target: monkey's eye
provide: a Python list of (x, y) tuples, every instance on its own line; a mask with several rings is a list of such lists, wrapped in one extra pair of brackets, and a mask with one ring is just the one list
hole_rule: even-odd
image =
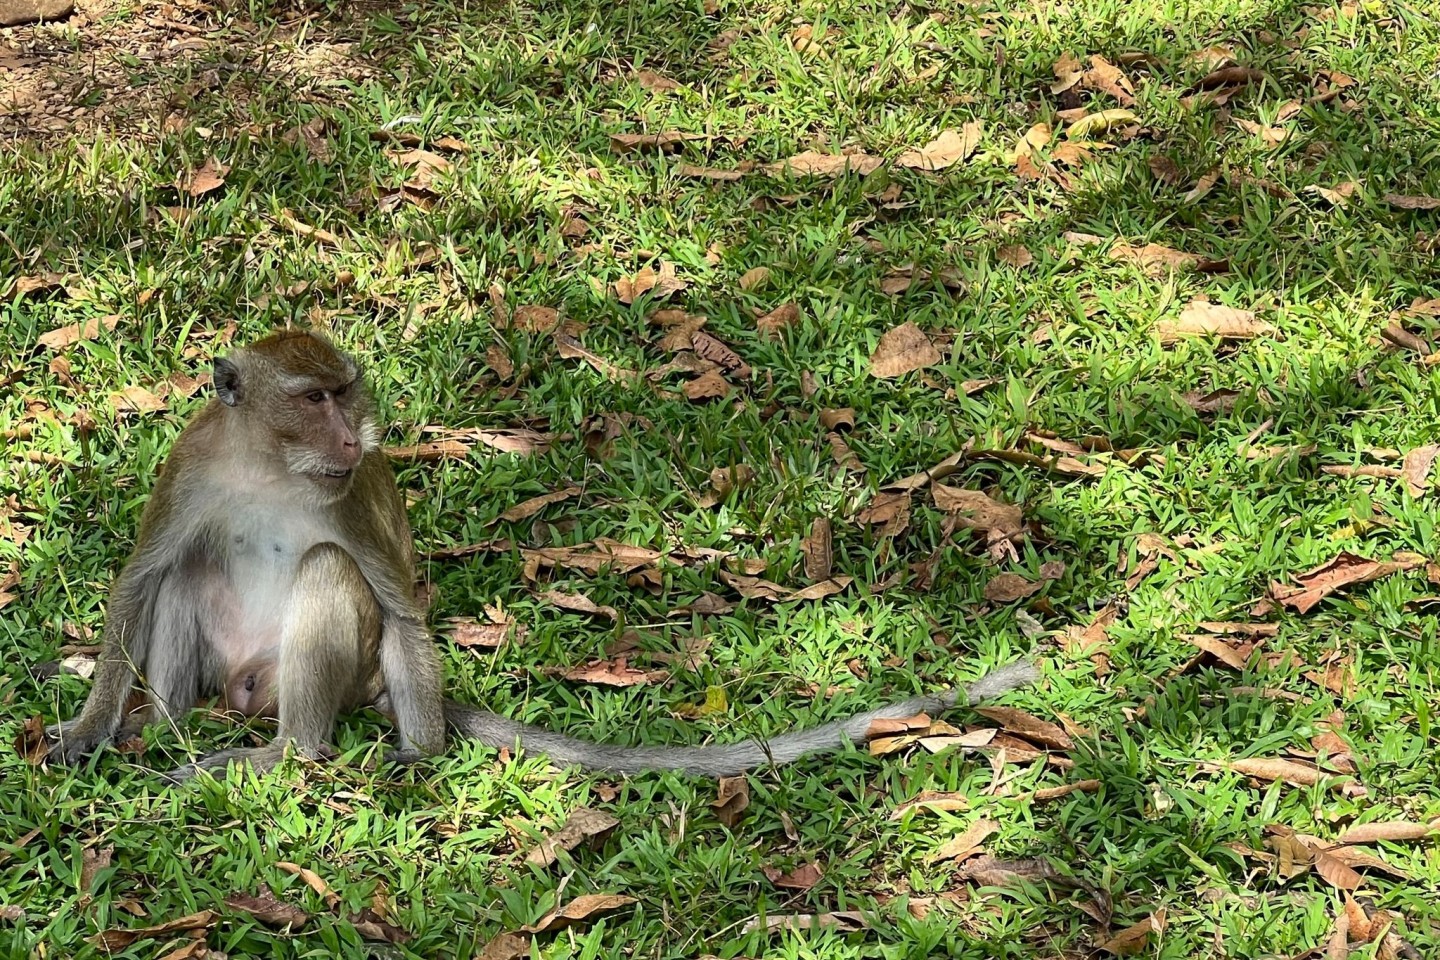
[(324, 391), (315, 391), (307, 395), (306, 399), (313, 403), (318, 404), (324, 402), (326, 396)]
[(332, 396), (337, 397), (345, 396), (349, 388), (350, 384), (345, 384), (335, 388), (332, 392)]

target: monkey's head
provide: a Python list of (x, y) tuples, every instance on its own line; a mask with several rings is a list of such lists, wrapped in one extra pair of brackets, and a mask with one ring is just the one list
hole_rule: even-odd
[(366, 453), (378, 449), (379, 431), (374, 419), (373, 403), (359, 375), (359, 366), (322, 336), (305, 330), (281, 331), (214, 362), (214, 384), (219, 401), (240, 414), (254, 436), (268, 438), (267, 445), (274, 450), (290, 475), (301, 479), (327, 499), (339, 498), (349, 490), (355, 471)]

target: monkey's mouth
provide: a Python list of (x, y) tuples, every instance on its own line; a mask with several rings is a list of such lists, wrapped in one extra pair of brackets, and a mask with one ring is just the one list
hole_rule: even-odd
[(343, 470), (329, 471), (321, 471), (320, 476), (325, 479), (335, 481), (342, 481), (349, 478), (352, 474), (354, 470), (348, 469)]

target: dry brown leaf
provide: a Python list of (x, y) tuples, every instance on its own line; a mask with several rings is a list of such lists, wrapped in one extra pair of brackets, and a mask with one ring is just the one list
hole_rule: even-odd
[(1134, 103), (1134, 89), (1130, 81), (1121, 70), (1099, 55), (1093, 55), (1089, 57), (1090, 67), (1084, 74), (1084, 82), (1087, 87), (1109, 94), (1123, 105), (1128, 106)]
[(676, 81), (657, 72), (642, 68), (635, 73), (635, 78), (641, 87), (652, 92), (666, 92), (679, 89), (681, 85)]
[(652, 134), (610, 134), (612, 152), (622, 154), (639, 151), (652, 150), (665, 152), (675, 150), (687, 142), (706, 139), (703, 135), (674, 131)]
[(623, 895), (605, 894), (591, 894), (577, 897), (563, 906), (547, 913), (535, 924), (522, 927), (521, 931), (527, 933), (554, 932), (597, 917), (637, 902), (635, 898)]
[(936, 138), (921, 148), (903, 153), (895, 161), (898, 166), (914, 169), (932, 171), (941, 170), (967, 158), (973, 154), (983, 136), (984, 125), (982, 120), (967, 122), (961, 131), (951, 129), (943, 132)]
[(48, 271), (34, 275), (27, 275), (16, 277), (9, 292), (9, 298), (18, 299), (37, 293), (43, 294), (65, 290), (65, 275), (56, 272)]
[(733, 828), (749, 805), (748, 779), (744, 776), (723, 777), (717, 783), (717, 799), (710, 804), (718, 820), (727, 827)]
[(1417, 563), (1411, 560), (1376, 561), (1344, 551), (1331, 560), (1309, 571), (1293, 576), (1300, 586), (1292, 586), (1272, 581), (1269, 596), (1282, 604), (1294, 607), (1300, 613), (1306, 613), (1327, 596), (1348, 585), (1369, 582), (1415, 567)]
[(534, 516), (548, 506), (578, 496), (582, 491), (581, 486), (571, 486), (530, 498), (506, 510), (498, 517), (496, 521), (519, 522)]
[(1222, 764), (1226, 768), (1238, 773), (1268, 782), (1280, 781), (1295, 786), (1312, 786), (1332, 776), (1313, 766), (1289, 760), (1274, 758), (1247, 758)]
[(1430, 489), (1429, 475), (1435, 460), (1440, 451), (1440, 444), (1428, 444), (1406, 452), (1403, 462), (1402, 469), (1407, 489), (1413, 497), (1421, 497)]
[(670, 673), (667, 669), (642, 670), (630, 666), (626, 657), (622, 656), (609, 661), (593, 661), (587, 664), (563, 670), (558, 674), (564, 679), (574, 682), (604, 686), (627, 687), (651, 684), (669, 679)]
[(1169, 156), (1162, 154), (1157, 154), (1150, 157), (1147, 164), (1152, 174), (1156, 179), (1169, 186), (1177, 186), (1184, 181), (1184, 175), (1178, 164)]
[(1262, 80), (1265, 73), (1256, 69), (1239, 66), (1226, 66), (1215, 70), (1205, 76), (1191, 88), (1192, 92), (1210, 91), (1228, 87), (1241, 86)]
[(856, 422), (856, 415), (853, 408), (848, 407), (844, 408), (824, 408), (819, 413), (820, 424), (827, 429), (837, 431), (854, 429)]
[(870, 374), (878, 378), (894, 378), (939, 363), (943, 358), (927, 335), (913, 323), (908, 321), (888, 331), (882, 336), (870, 358)]
[(775, 338), (779, 337), (783, 329), (797, 322), (800, 317), (800, 309), (796, 303), (785, 303), (756, 319), (757, 328), (763, 336)]
[(763, 867), (762, 871), (775, 886), (784, 889), (803, 891), (813, 888), (823, 877), (823, 872), (819, 865), (812, 863), (808, 863), (788, 872), (784, 872), (772, 867)]
[(1232, 410), (1237, 400), (1243, 395), (1240, 391), (1228, 389), (1218, 389), (1203, 394), (1197, 390), (1187, 391), (1182, 398), (1194, 411), (1201, 413), (1227, 413)]
[(737, 181), (744, 177), (747, 171), (740, 169), (720, 169), (694, 165), (683, 162), (677, 162), (671, 168), (678, 176), (723, 181)]
[(609, 814), (587, 807), (581, 807), (571, 812), (564, 826), (527, 854), (523, 860), (527, 863), (546, 868), (556, 861), (559, 851), (572, 851), (583, 842), (595, 848), (618, 827), (619, 821)]
[(1246, 644), (1238, 648), (1217, 637), (1201, 634), (1184, 635), (1186, 640), (1232, 669), (1243, 672), (1247, 666), (1250, 655), (1254, 648), (1254, 644)]
[(1020, 507), (1000, 502), (979, 491), (949, 486), (935, 481), (932, 485), (932, 494), (937, 508), (948, 513), (961, 514), (961, 524), (971, 528), (995, 533), (1008, 538), (1018, 534), (1023, 530), (1023, 515)]
[(1043, 582), (1033, 582), (1018, 574), (1006, 572), (997, 575), (987, 582), (984, 588), (984, 595), (987, 600), (998, 603), (1007, 603), (1026, 598), (1041, 589)]
[(524, 304), (515, 308), (509, 324), (513, 328), (532, 333), (548, 333), (560, 326), (560, 315), (558, 309), (549, 306), (530, 304)]
[(530, 955), (530, 938), (524, 934), (502, 933), (488, 941), (474, 960), (526, 960)]
[(1034, 260), (1034, 256), (1028, 248), (1020, 245), (1007, 245), (1000, 248), (997, 253), (997, 259), (1006, 264), (1017, 269), (1022, 269), (1032, 264)]
[(416, 461), (427, 462), (445, 459), (465, 459), (471, 449), (468, 444), (458, 440), (441, 440), (405, 446), (387, 447), (385, 452), (390, 458), (403, 461)]
[(950, 860), (963, 861), (979, 852), (983, 841), (999, 830), (999, 823), (983, 818), (976, 821), (963, 832), (947, 841), (932, 855), (931, 860), (935, 862)]
[(1224, 339), (1248, 339), (1256, 337), (1274, 335), (1277, 331), (1271, 324), (1257, 320), (1254, 312), (1228, 307), (1199, 300), (1193, 300), (1184, 308), (1178, 321), (1164, 321), (1157, 323), (1155, 328), (1162, 341), (1168, 343), (1185, 336), (1214, 336)]
[(109, 404), (119, 413), (150, 413), (161, 412), (167, 409), (167, 405), (162, 398), (139, 386), (130, 386), (109, 395)]
[(1368, 823), (1355, 826), (1344, 831), (1334, 840), (1337, 845), (1367, 844), (1382, 841), (1404, 841), (1428, 839), (1440, 836), (1440, 819), (1426, 823), (1420, 823), (1409, 821), (1399, 821)]
[(82, 894), (87, 895), (92, 893), (95, 878), (99, 872), (110, 867), (114, 851), (114, 845), (107, 845), (102, 847), (90, 846), (82, 848), (81, 856), (80, 887)]
[(703, 591), (700, 598), (693, 602), (676, 608), (670, 611), (667, 616), (683, 616), (687, 615), (716, 616), (732, 613), (735, 609), (734, 604), (715, 594), (707, 591)]
[(209, 157), (200, 168), (182, 175), (175, 181), (175, 188), (193, 198), (198, 198), (219, 189), (224, 183), (230, 168), (213, 157)]
[(1161, 908), (1145, 919), (1123, 930), (1097, 946), (1097, 949), (1118, 956), (1132, 956), (1141, 953), (1146, 947), (1152, 933), (1158, 937), (1164, 933), (1166, 909)]
[(802, 545), (806, 578), (817, 581), (827, 580), (831, 577), (833, 566), (832, 527), (829, 518), (820, 517), (813, 521), (809, 532)]
[(1334, 207), (1343, 207), (1348, 204), (1360, 185), (1354, 181), (1347, 181), (1330, 188), (1325, 188), (1318, 185), (1308, 185), (1303, 192), (1313, 193), (1319, 196)]
[(757, 266), (746, 271), (739, 279), (739, 285), (742, 291), (751, 291), (766, 285), (771, 275), (770, 268), (763, 266)]
[(762, 169), (769, 174), (779, 176), (788, 174), (797, 177), (807, 176), (836, 177), (852, 172), (866, 177), (884, 164), (882, 159), (861, 153), (853, 154), (825, 154), (812, 151), (806, 151), (789, 158), (765, 165)]
[(1005, 731), (1019, 736), (1050, 749), (1065, 751), (1073, 749), (1074, 745), (1069, 735), (1059, 725), (1044, 720), (1017, 708), (1005, 707), (978, 707), (977, 712), (1000, 724)]
[(584, 347), (574, 338), (566, 334), (557, 332), (554, 336), (559, 356), (566, 359), (582, 359), (606, 378), (618, 382), (632, 382), (641, 378), (636, 370), (619, 366), (608, 361)]
[(1440, 198), (1420, 195), (1405, 195), (1393, 193), (1388, 193), (1383, 197), (1386, 203), (1401, 209), (1426, 211), (1440, 209)]
[(1027, 799), (1032, 802), (1044, 802), (1065, 797), (1072, 793), (1077, 792), (1091, 793), (1096, 792), (1101, 788), (1102, 782), (1097, 779), (1088, 779), (1069, 783), (1054, 787), (1038, 789), (1019, 799)]
[(331, 890), (326, 882), (315, 872), (291, 862), (281, 862), (275, 864), (276, 868), (288, 873), (299, 877), (307, 886), (324, 900), (328, 908), (338, 911), (342, 902), (338, 894)]
[(103, 931), (89, 940), (105, 951), (119, 951), (142, 939), (168, 938), (176, 934), (198, 931), (208, 931), (219, 917), (215, 911), (205, 910), (187, 916), (141, 928), (116, 928)]
[(876, 494), (867, 507), (856, 515), (856, 519), (861, 523), (876, 527), (875, 536), (883, 538), (893, 538), (908, 528), (911, 514), (911, 500), (909, 492), (881, 492)]
[[(537, 599), (569, 611), (604, 616), (613, 621), (619, 621), (619, 612), (609, 605), (599, 605), (582, 593), (557, 590), (549, 590), (538, 595)], [(590, 680), (586, 682), (608, 682), (601, 680)]]
[(119, 315), (109, 315), (104, 317), (92, 319), (54, 329), (37, 338), (37, 346), (54, 351), (60, 350), (78, 341), (96, 338), (102, 329), (106, 331), (113, 331), (121, 319)]
[(684, 384), (682, 389), (687, 399), (693, 402), (699, 402), (718, 399), (723, 399), (729, 395), (731, 386), (721, 373), (712, 370)]
[(741, 930), (743, 935), (762, 930), (768, 933), (787, 931), (800, 932), (822, 929), (845, 933), (867, 929), (868, 923), (860, 911), (834, 911), (820, 914), (771, 914), (762, 919), (758, 917), (747, 922)]
[(1193, 204), (1208, 195), (1221, 178), (1222, 172), (1221, 167), (1216, 167), (1200, 177), (1195, 186), (1182, 197), (1182, 202), (1186, 204)]
[(337, 235), (329, 231), (302, 222), (287, 208), (280, 211), (277, 217), (279, 224), (299, 236), (316, 241), (318, 243), (331, 246), (341, 246), (341, 240)]
[(304, 926), (310, 918), (306, 912), (295, 906), (277, 900), (269, 890), (262, 887), (260, 895), (256, 896), (243, 893), (233, 893), (225, 897), (224, 903), (231, 908), (249, 914), (267, 926), (277, 929), (297, 930)]

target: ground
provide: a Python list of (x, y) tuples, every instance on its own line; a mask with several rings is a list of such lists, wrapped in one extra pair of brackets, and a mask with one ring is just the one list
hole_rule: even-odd
[[(154, 476), (184, 418), (205, 402), (209, 358), (286, 323), (323, 327), (362, 361), (388, 420), (396, 458), (454, 696), (585, 736), (647, 745), (734, 740), (843, 716), (879, 700), (947, 687), (1021, 654), (1038, 657), (1046, 678), (990, 717), (959, 709), (928, 740), (871, 756), (863, 746), (748, 777), (748, 808), (716, 807), (717, 783), (682, 776), (596, 777), (466, 743), (415, 769), (372, 764), (389, 727), (369, 712), (345, 719), (335, 762), (174, 790), (148, 771), (267, 731), (203, 713), (69, 772), (5, 749), (0, 772), (0, 954), (19, 957), (104, 956), (96, 933), (206, 915), (116, 949), (116, 956), (464, 956), (511, 932), (542, 957), (1085, 957), (1098, 945), (1151, 957), (1435, 956), (1440, 949), (1437, 704), (1435, 423), (1440, 171), (1440, 11), (1433, 2), (995, 3), (549, 2), (290, 6), (85, 2), (72, 22), (0, 33), (0, 432), (0, 638), (7, 741), (79, 709), (109, 579), (124, 560)], [(619, 824), (541, 867), (524, 856), (585, 806)], [(274, 897), (310, 915), (299, 928), (265, 927), (235, 896)], [(631, 897), (562, 930), (543, 915), (588, 894)], [(593, 564), (572, 547), (610, 540), (638, 549), (623, 563)], [(831, 913), (810, 931), (763, 918)]]

